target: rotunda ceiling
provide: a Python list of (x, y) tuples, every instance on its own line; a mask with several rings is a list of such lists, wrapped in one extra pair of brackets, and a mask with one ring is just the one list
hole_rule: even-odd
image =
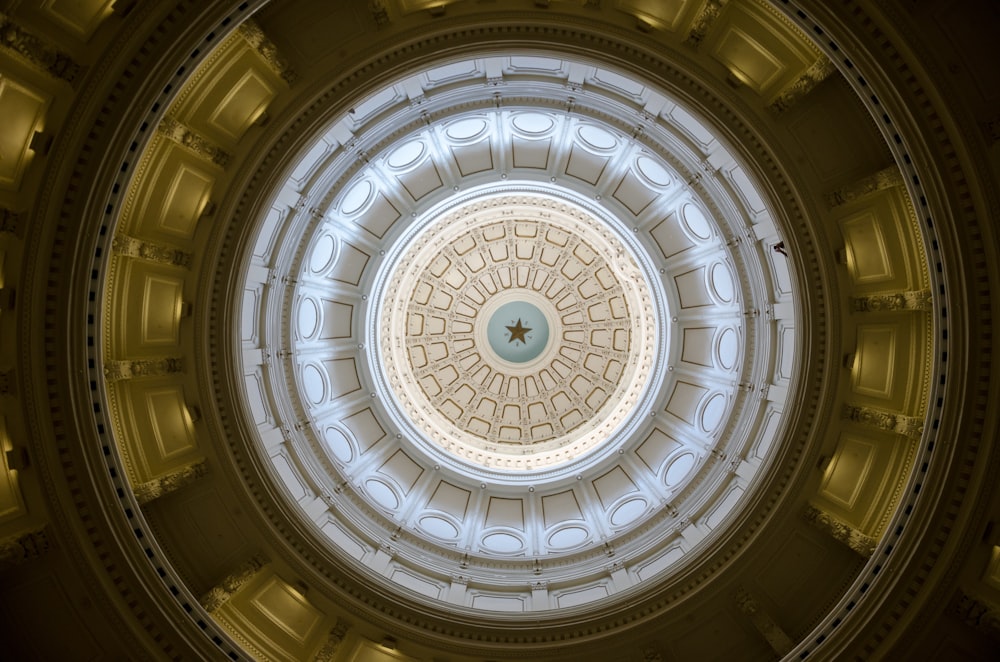
[[(397, 635), (412, 655), (608, 657), (626, 640), (634, 658), (648, 645), (683, 660), (709, 650), (711, 657), (838, 654), (835, 638), (867, 645), (893, 626), (923, 586), (949, 536), (964, 489), (979, 482), (949, 472), (980, 446), (963, 425), (954, 370), (968, 320), (956, 319), (955, 277), (967, 266), (953, 245), (941, 192), (921, 187), (945, 171), (927, 157), (908, 108), (877, 73), (905, 77), (846, 37), (868, 14), (830, 23), (761, 1), (677, 5), (678, 22), (649, 23), (620, 3), (560, 3), (528, 10), (506, 3), (453, 3), (427, 10), (396, 1), (391, 19), (360, 2), (335, 4), (378, 19), (341, 51), (329, 45), (335, 22), (328, 2), (184, 4), (202, 22), (172, 32), (135, 13), (155, 44), (179, 35), (175, 56), (121, 55), (121, 86), (89, 78), (94, 132), (70, 131), (82, 146), (54, 232), (56, 256), (77, 251), (36, 289), (47, 313), (34, 318), (49, 379), (57, 435), (43, 465), (69, 476), (67, 514), (100, 504), (116, 557), (89, 528), (100, 562), (124, 599), (148, 591), (135, 613), (156, 611), (210, 653), (291, 659), (330, 656), (352, 627), (341, 656), (388, 656)], [(306, 73), (299, 81), (277, 54), (284, 49)], [(846, 73), (810, 92), (831, 71), (826, 55)], [(927, 99), (908, 77), (901, 99)], [(108, 151), (95, 173), (85, 173), (99, 147)], [(56, 291), (69, 272), (72, 296)], [(806, 93), (805, 106), (781, 115)]]
[[(280, 191), (262, 214), (244, 286), (242, 344), (257, 344), (257, 328), (281, 360), (265, 368), (245, 352), (241, 370), (262, 454), (293, 501), (315, 491), (325, 506), (310, 505), (303, 515), (329, 552), (377, 573), (388, 586), (450, 610), (460, 605), (487, 612), (546, 612), (640, 591), (606, 574), (607, 557), (647, 589), (695, 559), (737, 517), (771, 458), (788, 388), (796, 379), (794, 295), (789, 267), (762, 243), (741, 241), (745, 236), (777, 237), (776, 217), (733, 150), (692, 113), (649, 84), (582, 61), (542, 54), (458, 60), (407, 76), (424, 90), (419, 104), (408, 101), (405, 80), (388, 84), (333, 121), (286, 166), (291, 175), (279, 189), (299, 189), (302, 202), (288, 211)], [(486, 70), (499, 67), (507, 78), (501, 108), (484, 82)], [(598, 92), (578, 101), (564, 82), (572, 69)], [(650, 107), (659, 109), (642, 136), (625, 129)], [(350, 159), (337, 147), (346, 139), (363, 160)], [(279, 448), (268, 443), (277, 433), (289, 442)], [(255, 262), (272, 270), (264, 279)]]

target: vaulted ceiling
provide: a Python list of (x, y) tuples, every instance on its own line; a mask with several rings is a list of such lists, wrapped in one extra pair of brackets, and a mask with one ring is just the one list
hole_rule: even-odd
[[(1000, 240), (996, 239), (999, 101), (990, 3), (637, 0), (76, 2), (8, 2), (0, 16), (0, 334), (0, 564), (4, 640), (15, 659), (178, 658), (372, 660), (820, 658), (990, 659), (1000, 643), (1000, 565), (997, 380), (991, 368)], [(553, 337), (528, 360), (506, 355), (485, 330), (494, 313), (512, 300), (542, 315)]]

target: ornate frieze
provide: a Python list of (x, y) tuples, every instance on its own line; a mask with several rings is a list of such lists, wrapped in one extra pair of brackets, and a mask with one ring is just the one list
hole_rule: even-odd
[(993, 607), (971, 596), (959, 589), (955, 598), (950, 606), (950, 611), (958, 617), (967, 625), (995, 637), (1000, 637), (1000, 613)]
[(377, 27), (381, 28), (389, 23), (389, 18), (386, 6), (385, 0), (370, 0), (368, 4), (368, 8)]
[(175, 471), (138, 485), (134, 491), (136, 498), (140, 505), (145, 505), (165, 495), (176, 491), (195, 482), (207, 474), (207, 464), (203, 459), (202, 461), (185, 466)]
[(845, 404), (842, 411), (842, 418), (890, 432), (898, 433), (911, 438), (919, 438), (923, 431), (923, 421), (918, 418), (899, 413), (887, 411), (865, 406)]
[(693, 22), (689, 33), (684, 43), (690, 46), (695, 47), (699, 46), (716, 20), (719, 16), (723, 7), (728, 3), (728, 0), (708, 0), (703, 7), (701, 11), (695, 18)]
[(202, 605), (210, 613), (216, 611), (226, 603), (266, 565), (271, 561), (262, 555), (255, 555), (241, 565), (218, 585), (209, 590), (201, 600)]
[(349, 624), (338, 618), (335, 624), (331, 629), (323, 646), (317, 653), (314, 659), (317, 662), (332, 662), (340, 646), (347, 634), (350, 628)]
[(785, 111), (807, 95), (820, 83), (835, 71), (835, 68), (830, 60), (822, 56), (788, 87), (770, 104), (769, 108), (772, 112), (780, 114)]
[(847, 546), (853, 551), (866, 558), (872, 555), (877, 545), (876, 539), (857, 530), (829, 514), (813, 506), (807, 506), (804, 515), (805, 520), (811, 524)]
[(17, 389), (14, 371), (9, 369), (0, 370), (0, 395), (16, 395)]
[(19, 237), (23, 236), (25, 219), (25, 215), (21, 213), (15, 212), (6, 208), (0, 208), (0, 233), (8, 233)]
[(274, 72), (280, 76), (289, 85), (294, 84), (298, 77), (285, 60), (279, 55), (277, 47), (266, 35), (257, 23), (252, 20), (247, 20), (239, 26), (238, 31), (245, 41), (252, 46)]
[(660, 651), (653, 648), (646, 648), (643, 652), (643, 662), (663, 662), (663, 657)]
[(183, 373), (183, 358), (167, 357), (158, 359), (120, 360), (105, 363), (105, 375), (108, 380), (115, 381), (140, 377), (160, 376)]
[(833, 208), (856, 201), (856, 200), (880, 191), (903, 185), (902, 175), (897, 166), (890, 166), (856, 182), (826, 194), (825, 198), (828, 208)]
[(910, 291), (869, 295), (851, 298), (852, 309), (857, 312), (899, 311), (903, 310), (914, 311), (927, 311), (931, 309), (932, 298), (929, 290), (919, 290), (917, 291)]
[(15, 52), (35, 66), (45, 71), (52, 76), (71, 83), (78, 77), (82, 67), (67, 54), (51, 46), (36, 36), (28, 32), (10, 19), (7, 15), (0, 13), (0, 46)]
[(193, 258), (192, 254), (181, 250), (147, 241), (137, 239), (117, 233), (113, 240), (113, 250), (118, 254), (164, 264), (189, 268)]
[(224, 150), (171, 116), (165, 116), (157, 127), (159, 133), (201, 157), (223, 168), (227, 167), (231, 160), (231, 155)]

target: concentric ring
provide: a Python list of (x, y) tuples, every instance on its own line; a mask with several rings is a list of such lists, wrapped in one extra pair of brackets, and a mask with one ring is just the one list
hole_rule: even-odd
[[(676, 108), (638, 138), (626, 129), (632, 103), (611, 89), (565, 113), (566, 87), (549, 85), (570, 63), (512, 78), (504, 93), (530, 102), (498, 106), (476, 78), (482, 62), (474, 61), (438, 95), (430, 88), (426, 107), (404, 105), (333, 120), (333, 127), (349, 122), (366, 152), (362, 162), (340, 151), (296, 167), (284, 190), (300, 189), (294, 210), (277, 195), (254, 244), (275, 257), (273, 272), (248, 271), (242, 315), (287, 343), (287, 351), (266, 367), (243, 364), (247, 384), (263, 384), (254, 424), (276, 480), (291, 494), (320, 494), (303, 513), (330, 554), (364, 570), (374, 564), (391, 592), (404, 586), (436, 609), (544, 612), (633, 593), (607, 575), (607, 549), (636, 581), (651, 586), (701, 558), (740, 515), (772, 457), (796, 354), (794, 305), (781, 307), (777, 318), (755, 314), (779, 300), (793, 303), (787, 263), (772, 263), (763, 244), (731, 239), (776, 232), (766, 201), (734, 152), (720, 141), (692, 146), (695, 117)], [(526, 302), (548, 316), (550, 339), (539, 355), (518, 365), (492, 352), (482, 322), (511, 301)], [(557, 414), (528, 411), (532, 404), (553, 401), (562, 392), (567, 404)], [(475, 291), (484, 274), (506, 274), (507, 286)], [(540, 378), (558, 360), (569, 368), (548, 386)], [(480, 369), (503, 379), (473, 381)], [(549, 281), (573, 294), (571, 300), (547, 287)], [(594, 82), (612, 73), (592, 67)], [(532, 325), (505, 322), (518, 333)], [(324, 142), (302, 153), (323, 154)]]
[[(556, 465), (576, 458), (605, 441), (635, 412), (658, 359), (658, 337), (665, 315), (655, 307), (654, 285), (613, 227), (563, 194), (559, 199), (512, 183), (462, 197), (463, 203), (416, 224), (419, 230), (404, 240), (405, 247), (380, 271), (374, 291), (386, 296), (373, 307), (381, 352), (373, 357), (374, 366), (393, 393), (396, 412), (433, 443), (463, 460), (503, 470), (524, 471)], [(525, 319), (501, 320), (491, 329), (496, 315), (520, 309)], [(544, 325), (545, 339), (536, 335)]]

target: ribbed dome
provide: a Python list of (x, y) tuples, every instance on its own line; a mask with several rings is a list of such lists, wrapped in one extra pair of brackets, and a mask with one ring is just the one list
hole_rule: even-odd
[(615, 428), (634, 416), (654, 363), (660, 316), (655, 314), (651, 285), (621, 241), (579, 206), (543, 195), (515, 195), (516, 183), (464, 196), (472, 200), (437, 217), (412, 240), (377, 291), (386, 297), (376, 318), (379, 353), (373, 359), (405, 413), (434, 443), (459, 456), (482, 465), (524, 471), (571, 460), (610, 438)]
[[(406, 76), (424, 79), (422, 103), (410, 105), (401, 82), (390, 83), (323, 127), (283, 167), (293, 178), (277, 182), (243, 260), (251, 264), (242, 299), (243, 344), (255, 342), (246, 332), (259, 327), (288, 342), (278, 370), (242, 365), (239, 377), (261, 385), (263, 410), (247, 409), (274, 477), (289, 495), (318, 491), (325, 507), (311, 503), (302, 514), (328, 552), (362, 567), (385, 564), (380, 580), (392, 591), (414, 592), (443, 606), (502, 612), (542, 612), (649, 589), (698, 558), (736, 520), (771, 460), (786, 393), (797, 378), (795, 305), (788, 262), (764, 245), (733, 240), (754, 233), (777, 240), (774, 214), (735, 153), (700, 120), (651, 84), (587, 62), (537, 53), (527, 60), (513, 55), (457, 61)], [(365, 163), (325, 155), (333, 126), (349, 132)], [(641, 138), (622, 131), (640, 104), (663, 109)], [(561, 84), (572, 70), (595, 92), (564, 110), (573, 93)], [(483, 78), (490, 67), (508, 77), (501, 109)], [(280, 215), (282, 189), (300, 187), (301, 209)], [(522, 362), (515, 351), (528, 351), (543, 324), (547, 340)], [(267, 445), (278, 427), (289, 442), (277, 455)], [(633, 578), (614, 580), (605, 570), (610, 549), (616, 567)], [(270, 264), (271, 276), (262, 283), (252, 264)], [(457, 578), (468, 587), (468, 598), (451, 588)], [(765, 384), (775, 388), (765, 400), (758, 396)], [(380, 559), (390, 539), (394, 558)]]

